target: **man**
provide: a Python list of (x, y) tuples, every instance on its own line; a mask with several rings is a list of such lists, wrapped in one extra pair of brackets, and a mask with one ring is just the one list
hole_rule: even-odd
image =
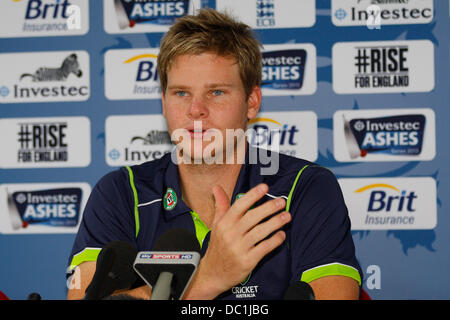
[[(183, 227), (195, 233), (202, 247), (202, 256), (197, 271), (184, 295), (183, 299), (237, 299), (242, 298), (281, 299), (289, 285), (296, 281), (305, 281), (311, 285), (317, 299), (358, 299), (361, 271), (355, 256), (347, 210), (335, 177), (328, 170), (303, 160), (271, 152), (271, 159), (277, 162), (277, 172), (263, 176), (264, 163), (257, 157), (256, 164), (251, 149), (245, 142), (245, 136), (238, 133), (246, 130), (248, 121), (257, 115), (261, 102), (261, 57), (260, 46), (249, 27), (211, 9), (202, 9), (197, 15), (180, 18), (163, 38), (158, 59), (158, 70), (161, 82), (163, 114), (178, 150), (158, 160), (131, 167), (122, 168), (103, 177), (93, 190), (87, 205), (69, 262), (79, 280), (79, 289), (69, 289), (68, 299), (82, 298), (95, 272), (95, 260), (102, 247), (113, 240), (129, 241), (140, 251), (151, 250), (158, 237), (170, 228)], [(146, 286), (140, 286), (125, 292), (139, 298), (150, 298), (151, 290)], [(237, 134), (229, 136), (230, 129)]]

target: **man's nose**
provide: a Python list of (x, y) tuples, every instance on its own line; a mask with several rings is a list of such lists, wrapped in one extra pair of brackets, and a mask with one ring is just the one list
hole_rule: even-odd
[(190, 118), (195, 119), (204, 118), (208, 116), (208, 111), (207, 104), (204, 98), (200, 97), (194, 97), (191, 101), (191, 103), (188, 110), (188, 115)]

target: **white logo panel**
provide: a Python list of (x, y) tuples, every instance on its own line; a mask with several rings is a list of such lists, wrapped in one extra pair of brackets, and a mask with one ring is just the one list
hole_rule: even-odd
[(90, 93), (90, 73), (89, 54), (85, 51), (51, 51), (47, 52), (13, 53), (0, 54), (0, 93), (0, 103), (37, 102), (82, 101), (89, 99)]
[(332, 0), (331, 5), (332, 7), (331, 11), (333, 24), (337, 26), (366, 26), (370, 29), (379, 29), (384, 25), (407, 24), (422, 24), (429, 23), (433, 20), (434, 12), (433, 0), (419, 0), (397, 1), (357, 0)]
[(437, 202), (436, 184), (435, 180), (429, 177), (411, 178), (353, 178), (337, 179), (342, 189), (345, 201), (348, 208), (350, 220), (351, 220), (352, 230), (403, 230), (432, 229), (436, 227), (437, 223)]
[(316, 49), (314, 45), (306, 43), (307, 44), (292, 44), (270, 45), (264, 45), (264, 49), (262, 53), (262, 92), (264, 96), (295, 95), (311, 95), (315, 93), (317, 88), (317, 74)]
[(157, 56), (160, 49), (126, 49), (122, 50), (110, 50), (105, 53), (105, 94), (107, 98), (111, 100), (134, 99), (161, 99), (161, 91), (157, 69)]
[(240, 20), (252, 27), (256, 29), (272, 28), (293, 28), (310, 27), (314, 25), (316, 21), (316, 0), (252, 0), (248, 1), (236, 0), (216, 0), (216, 9), (219, 11), (226, 11), (230, 12)]
[(161, 32), (167, 32), (176, 19), (189, 14), (193, 14), (196, 10), (201, 8), (201, 0), (179, 0), (167, 1), (163, 0), (159, 1), (125, 0), (103, 0), (104, 16), (104, 28), (106, 32), (111, 34), (134, 33)]
[(111, 166), (120, 166), (140, 164), (144, 162), (161, 158), (166, 153), (170, 152), (173, 148), (168, 131), (165, 119), (162, 115), (131, 115), (129, 116), (109, 116), (106, 120), (105, 128), (106, 146), (106, 163)]
[(0, 2), (0, 37), (28, 37), (59, 36), (84, 35), (89, 31), (89, 4), (88, 0), (4, 0)]
[(84, 167), (89, 165), (91, 160), (91, 150), (90, 122), (87, 117), (64, 117), (58, 118), (49, 117), (45, 118), (14, 118), (0, 119), (0, 136), (6, 137), (0, 140), (0, 150), (2, 150), (2, 157), (0, 157), (0, 167), (5, 168), (45, 168), (68, 167)]
[(332, 48), (333, 86), (334, 91), (340, 94), (363, 93), (429, 92), (433, 90), (435, 81), (434, 62), (434, 47), (432, 42), (428, 40), (410, 40), (408, 41), (351, 42), (336, 43)]
[(333, 119), (334, 143), (334, 155), (337, 161), (344, 162), (397, 161), (419, 161), (432, 160), (435, 156), (436, 150), (435, 115), (433, 110), (428, 108), (418, 109), (390, 109), (368, 110), (340, 110), (335, 113)]
[(69, 183), (32, 183), (4, 184), (0, 185), (0, 232), (6, 234), (40, 234), (63, 233), (76, 233), (82, 218), (82, 214), (91, 190), (90, 184), (82, 182), (73, 182)]
[(247, 137), (248, 141), (251, 145), (275, 151), (292, 156), (312, 161), (316, 160), (318, 156), (318, 139), (317, 116), (313, 111), (293, 111), (291, 112), (260, 112), (256, 118), (250, 120), (248, 128), (249, 130)]

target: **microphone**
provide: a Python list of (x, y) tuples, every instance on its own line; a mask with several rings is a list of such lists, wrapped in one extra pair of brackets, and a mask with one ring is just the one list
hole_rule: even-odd
[(27, 298), (27, 300), (42, 300), (42, 299), (39, 293), (33, 292), (34, 293), (30, 293)]
[(132, 266), (137, 253), (137, 249), (129, 243), (121, 241), (115, 241), (108, 244), (101, 250), (97, 259), (96, 270), (92, 280), (86, 290), (84, 300), (97, 300), (102, 299), (117, 290), (126, 289), (130, 288), (137, 278)]
[(152, 289), (151, 300), (179, 300), (184, 293), (196, 269), (200, 259), (200, 246), (195, 235), (186, 229), (170, 229), (159, 238), (154, 247), (153, 251), (143, 251), (138, 253), (134, 264), (134, 268), (137, 273)]
[(297, 281), (290, 285), (286, 291), (284, 296), (284, 300), (315, 300), (314, 292), (313, 291), (311, 287), (308, 283), (301, 281)]

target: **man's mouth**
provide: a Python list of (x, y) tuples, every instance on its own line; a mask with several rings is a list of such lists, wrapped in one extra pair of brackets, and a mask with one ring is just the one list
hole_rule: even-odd
[(191, 137), (194, 138), (203, 138), (204, 134), (205, 134), (206, 130), (200, 129), (190, 129), (192, 130), (188, 130), (190, 134)]

